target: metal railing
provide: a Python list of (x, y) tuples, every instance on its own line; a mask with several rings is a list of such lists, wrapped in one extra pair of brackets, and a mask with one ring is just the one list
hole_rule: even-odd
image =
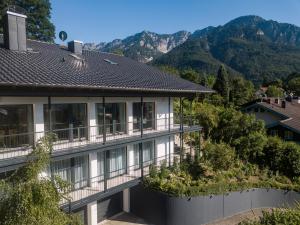
[(122, 123), (117, 123), (93, 126), (83, 126), (75, 127), (69, 126), (69, 128), (59, 129), (55, 129), (51, 131), (41, 132), (33, 132), (17, 134), (4, 135), (0, 135), (0, 160), (12, 158), (26, 155), (31, 152), (35, 142), (46, 134), (51, 132), (55, 134), (56, 138), (53, 147), (53, 151), (65, 150), (69, 148), (73, 148), (85, 146), (91, 144), (96, 144), (100, 143), (102, 144), (126, 139), (130, 139), (136, 136), (147, 135), (158, 132), (175, 131), (180, 131), (180, 121), (182, 121), (183, 130), (191, 127), (197, 125), (196, 121), (190, 117), (180, 117), (175, 115), (174, 117), (149, 120), (143, 119), (143, 132), (140, 131), (141, 125), (138, 130), (134, 123), (137, 121), (130, 121)]
[(115, 188), (128, 182), (136, 180), (142, 178), (142, 176), (146, 176), (149, 175), (151, 164), (158, 168), (164, 164), (167, 166), (173, 165), (174, 161), (180, 157), (176, 154), (167, 154), (167, 155), (146, 161), (143, 162), (142, 167), (138, 164), (128, 166), (117, 170), (111, 171), (106, 174), (102, 174), (98, 176), (86, 179), (73, 183), (71, 183), (70, 188), (71, 188), (69, 193), (67, 196), (69, 200), (66, 199), (62, 200), (61, 205), (65, 205), (71, 202), (75, 202), (91, 196), (96, 194), (100, 194), (105, 192), (112, 188)]

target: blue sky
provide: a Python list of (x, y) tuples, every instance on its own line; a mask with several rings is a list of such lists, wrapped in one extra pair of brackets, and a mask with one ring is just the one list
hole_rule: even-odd
[(209, 26), (214, 26), (221, 25), (239, 16), (248, 15), (258, 15), (266, 19), (270, 19), (295, 24), (300, 26), (300, 0), (50, 0), (52, 4), (52, 21), (56, 27), (56, 33), (64, 29), (68, 34), (68, 40), (76, 39), (85, 42), (95, 42), (110, 41), (117, 38), (123, 38), (141, 31), (147, 30), (159, 33), (173, 33), (180, 30), (194, 31)]

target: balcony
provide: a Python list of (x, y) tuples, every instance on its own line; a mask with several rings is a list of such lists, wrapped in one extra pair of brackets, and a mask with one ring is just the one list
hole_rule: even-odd
[(137, 181), (143, 176), (149, 175), (151, 165), (159, 167), (164, 163), (168, 166), (173, 165), (174, 161), (179, 159), (179, 154), (167, 154), (167, 155), (153, 159), (148, 161), (144, 161), (142, 164), (138, 164), (130, 166), (117, 170), (109, 172), (105, 174), (87, 179), (84, 179), (77, 182), (71, 184), (71, 188), (69, 194), (67, 194), (68, 199), (64, 199), (61, 203), (62, 207), (72, 203), (78, 203), (89, 197), (93, 198), (99, 195), (103, 194), (112, 189), (117, 188), (123, 185), (128, 185), (129, 182)]
[[(186, 116), (181, 118), (177, 116), (173, 118), (166, 118), (151, 120), (136, 121), (132, 121), (124, 123), (116, 123), (93, 126), (86, 126), (73, 127), (71, 123), (68, 129), (54, 129), (52, 131), (57, 137), (53, 147), (53, 154), (71, 149), (79, 149), (88, 147), (96, 144), (100, 146), (129, 141), (135, 141), (140, 139), (143, 137), (154, 137), (163, 134), (176, 133), (186, 131), (191, 131), (200, 130), (200, 126), (194, 118), (190, 116)], [(27, 155), (27, 154), (31, 152), (35, 141), (42, 137), (49, 132), (29, 132), (27, 133), (22, 133), (6, 135), (0, 135), (0, 161)], [(180, 123), (182, 120), (182, 126)]]

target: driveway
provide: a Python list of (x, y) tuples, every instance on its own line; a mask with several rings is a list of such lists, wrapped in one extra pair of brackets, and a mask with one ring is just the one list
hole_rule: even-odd
[(143, 219), (137, 217), (132, 214), (124, 213), (123, 213), (111, 218), (106, 220), (99, 224), (104, 225), (151, 225), (150, 223), (146, 223)]

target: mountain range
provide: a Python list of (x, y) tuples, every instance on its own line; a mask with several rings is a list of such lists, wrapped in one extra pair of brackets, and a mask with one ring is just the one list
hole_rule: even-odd
[(114, 53), (124, 55), (131, 58), (145, 63), (149, 62), (158, 57), (168, 52), (174, 48), (185, 42), (192, 33), (185, 31), (180, 31), (173, 34), (159, 34), (152, 32), (144, 31), (128, 37), (124, 39), (116, 39), (111, 42), (106, 43), (102, 42), (98, 44), (90, 43), (84, 44), (84, 49), (91, 50), (95, 50)]
[(139, 61), (159, 66), (166, 65), (180, 69), (186, 69), (191, 68), (203, 74), (216, 74), (220, 64), (224, 64), (232, 74), (239, 74), (258, 84), (264, 81), (273, 80), (277, 78), (285, 79), (291, 73), (300, 71), (300, 27), (286, 23), (281, 23), (271, 20), (266, 20), (258, 16), (250, 16), (239, 17), (221, 26), (214, 27), (210, 26), (203, 29), (197, 30), (193, 33), (182, 31), (172, 34), (158, 34), (146, 31), (142, 32), (121, 40), (115, 40), (109, 43), (91, 44), (85, 44), (84, 48), (121, 54)]

